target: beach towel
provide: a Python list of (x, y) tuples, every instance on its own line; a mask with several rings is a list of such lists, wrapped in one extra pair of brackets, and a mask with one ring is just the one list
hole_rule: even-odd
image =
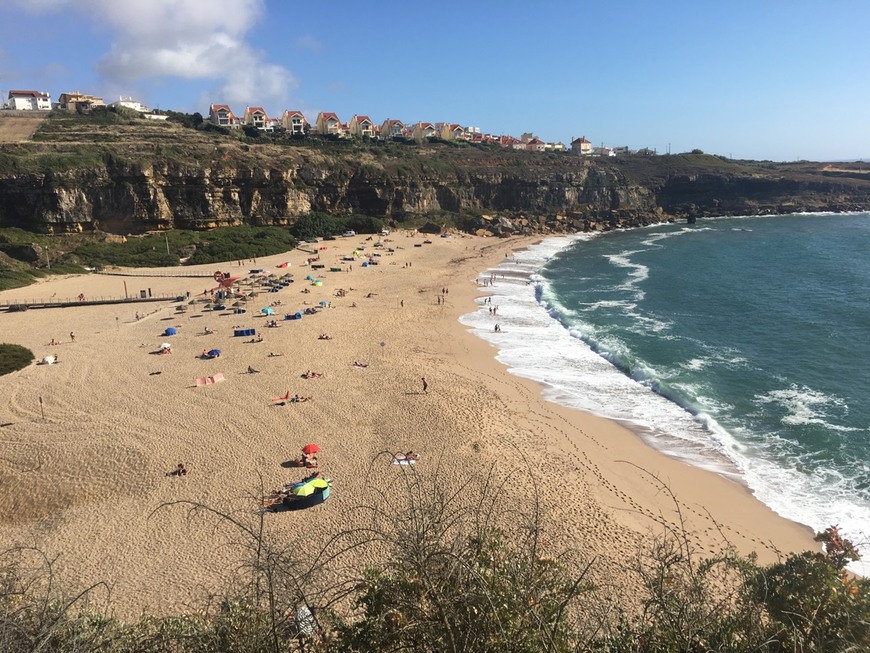
[(206, 385), (209, 385), (224, 381), (225, 379), (224, 375), (221, 373), (214, 374), (216, 375), (205, 377), (201, 377), (196, 379), (196, 386), (198, 387)]

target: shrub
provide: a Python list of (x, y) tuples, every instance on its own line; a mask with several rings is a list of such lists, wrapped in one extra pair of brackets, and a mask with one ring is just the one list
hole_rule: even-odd
[(24, 368), (31, 364), (34, 359), (33, 352), (22, 346), (16, 344), (2, 343), (0, 346), (0, 375), (4, 375)]
[(229, 228), (223, 228), (196, 236), (201, 240), (194, 253), (190, 256), (188, 263), (192, 265), (197, 264), (261, 257), (288, 251), (296, 246), (296, 240), (288, 229), (283, 227), (262, 227), (241, 226)]

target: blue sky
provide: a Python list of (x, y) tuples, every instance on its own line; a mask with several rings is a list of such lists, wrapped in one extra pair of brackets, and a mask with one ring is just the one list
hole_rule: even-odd
[(345, 122), (354, 114), (367, 115), (377, 124), (390, 117), (405, 121), (454, 122), (502, 135), (532, 132), (544, 140), (566, 142), (584, 135), (596, 144), (681, 152), (696, 148), (734, 158), (840, 160), (870, 156), (870, 0), (503, 0), (427, 3), (269, 0), (3, 0), (0, 9), (0, 92), (21, 88), (50, 92), (54, 100), (62, 91), (79, 90), (112, 98), (130, 95), (150, 106), (206, 114), (210, 103), (229, 103), (238, 114), (248, 105), (259, 105), (275, 116), (285, 109), (300, 109), (312, 120), (319, 111), (333, 111)]

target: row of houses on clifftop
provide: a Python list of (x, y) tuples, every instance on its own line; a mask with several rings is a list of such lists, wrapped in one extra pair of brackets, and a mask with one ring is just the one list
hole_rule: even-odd
[(297, 110), (285, 110), (280, 118), (270, 118), (262, 107), (248, 106), (241, 116), (237, 116), (227, 104), (211, 104), (207, 121), (213, 125), (229, 129), (239, 129), (248, 125), (268, 133), (282, 128), (290, 136), (322, 135), (343, 139), (410, 140), (423, 141), (433, 138), (474, 143), (490, 143), (515, 149), (538, 151), (566, 151), (565, 144), (541, 141), (532, 134), (524, 134), (520, 138), (484, 133), (477, 127), (469, 127), (454, 123), (442, 123), (419, 122), (408, 124), (396, 119), (387, 119), (378, 125), (366, 115), (355, 115), (347, 122), (342, 122), (336, 114), (331, 112), (319, 112), (314, 123), (309, 123), (302, 112)]
[(101, 107), (124, 108), (133, 110), (141, 114), (145, 118), (155, 120), (166, 120), (168, 116), (156, 114), (145, 105), (131, 97), (121, 97), (117, 100), (107, 105), (102, 97), (86, 94), (79, 91), (65, 92), (60, 95), (57, 102), (52, 103), (50, 94), (33, 90), (10, 90), (4, 108), (9, 110), (26, 111), (48, 111), (56, 109), (88, 113), (92, 108)]
[[(242, 116), (237, 116), (227, 104), (212, 104), (209, 109), (208, 123), (227, 129), (240, 129), (247, 126), (266, 132), (281, 130), (293, 137), (320, 135), (343, 139), (400, 140), (424, 141), (435, 138), (450, 141), (462, 141), (470, 143), (486, 143), (514, 149), (541, 152), (563, 152), (568, 149), (562, 142), (544, 142), (528, 132), (518, 138), (507, 135), (496, 135), (482, 132), (480, 128), (441, 122), (420, 122), (408, 124), (396, 119), (388, 119), (377, 125), (366, 115), (354, 115), (346, 124), (333, 112), (320, 112), (312, 125), (300, 110), (285, 110), (280, 118), (270, 118), (262, 106), (247, 106)], [(153, 112), (146, 106), (132, 98), (122, 98), (107, 105), (103, 98), (75, 91), (62, 93), (56, 103), (52, 103), (50, 94), (33, 90), (10, 90), (4, 108), (22, 111), (45, 111), (60, 109), (86, 113), (96, 107), (122, 107), (139, 112), (143, 117), (158, 120), (166, 120), (168, 116)], [(579, 155), (613, 156), (628, 152), (628, 148), (595, 148), (585, 136), (571, 140), (570, 151)]]

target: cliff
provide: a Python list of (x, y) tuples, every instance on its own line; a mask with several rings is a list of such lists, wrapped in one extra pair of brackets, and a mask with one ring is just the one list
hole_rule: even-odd
[(369, 145), (315, 140), (245, 143), (235, 137), (187, 129), (172, 123), (91, 124), (81, 117), (54, 116), (47, 121), (31, 141), (0, 146), (0, 225), (52, 233), (88, 232), (134, 233), (160, 229), (201, 229), (240, 224), (284, 225), (313, 210), (371, 215), (395, 224), (450, 221), (470, 230), (484, 229), (496, 233), (571, 231), (601, 229), (715, 215), (870, 209), (870, 176), (857, 167), (836, 169), (818, 164), (781, 164), (729, 161), (703, 154), (585, 159), (567, 153), (535, 153), (446, 143)]

